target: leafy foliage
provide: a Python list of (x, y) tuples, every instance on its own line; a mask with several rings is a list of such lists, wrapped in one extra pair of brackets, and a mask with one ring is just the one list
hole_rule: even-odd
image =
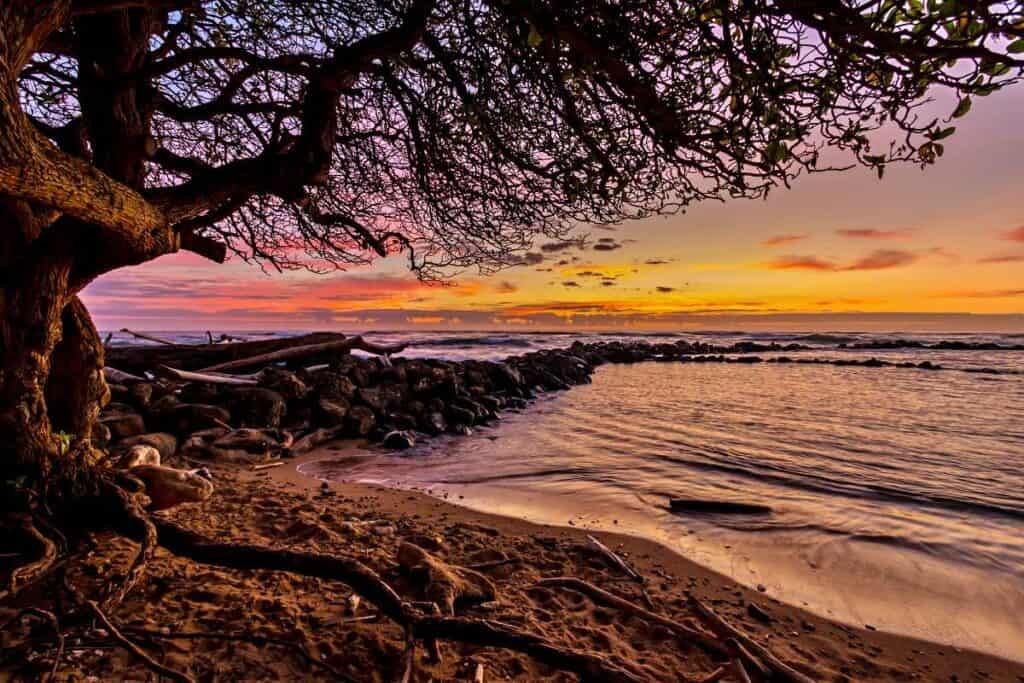
[[(125, 142), (95, 124), (114, 114), (85, 99), (88, 83), (133, 83), (135, 108), (149, 135), (144, 191), (190, 229), (224, 240), (241, 256), (281, 267), (339, 268), (402, 250), (425, 278), (472, 266), (490, 270), (518, 262), (537, 235), (562, 238), (578, 223), (606, 223), (680, 209), (693, 201), (764, 195), (800, 174), (862, 164), (881, 172), (892, 162), (934, 163), (955, 128), (920, 113), (936, 88), (957, 94), (952, 119), (968, 114), (973, 100), (1021, 78), (1024, 47), (1024, 3), (957, 0), (709, 0), (681, 3), (670, 0), (599, 0), (569, 3), (552, 0), (267, 0), (209, 0), (177, 11), (131, 9), (80, 18), (53, 37), (20, 76), (25, 108), (53, 139), (87, 157)], [(85, 58), (95, 52), (105, 17), (128, 16), (145, 28), (143, 54), (115, 78)]]

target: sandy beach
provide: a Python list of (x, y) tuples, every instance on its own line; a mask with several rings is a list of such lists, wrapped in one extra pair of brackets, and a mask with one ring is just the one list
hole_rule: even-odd
[[(403, 595), (416, 599), (415, 589), (394, 562), (399, 544), (408, 540), (453, 565), (476, 566), (494, 583), (498, 599), (460, 609), (459, 614), (499, 621), (541, 635), (561, 645), (603, 656), (648, 681), (703, 680), (723, 662), (660, 625), (596, 603), (570, 588), (537, 585), (544, 577), (578, 577), (677, 622), (698, 626), (686, 597), (691, 594), (797, 671), (821, 681), (1024, 681), (1024, 666), (985, 655), (838, 624), (778, 602), (701, 567), (655, 543), (624, 535), (597, 535), (646, 579), (642, 586), (587, 548), (586, 532), (568, 527), (543, 526), (468, 510), (425, 494), (357, 484), (323, 484), (296, 471), (296, 465), (332, 454), (320, 450), (258, 473), (236, 467), (216, 466), (217, 493), (210, 500), (160, 513), (220, 540), (345, 555), (366, 562)], [(405, 668), (403, 631), (363, 600), (353, 611), (352, 591), (342, 583), (273, 572), (224, 570), (193, 563), (159, 550), (145, 581), (111, 616), (125, 634), (133, 636), (154, 658), (199, 680), (401, 680)], [(514, 651), (441, 642), (439, 663), (417, 649), (412, 681), (472, 680), (480, 669), (487, 680), (575, 680)], [(85, 641), (68, 643), (60, 680), (156, 680), (125, 650)], [(131, 559), (132, 544), (117, 536), (103, 536), (71, 581), (99, 580)], [(3, 677), (28, 681), (31, 671), (48, 667), (54, 650), (41, 640), (33, 662), (8, 670)], [(4, 648), (16, 642), (17, 632), (4, 633)]]

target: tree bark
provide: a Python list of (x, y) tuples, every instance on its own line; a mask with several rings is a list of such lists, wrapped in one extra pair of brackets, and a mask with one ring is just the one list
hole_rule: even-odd
[[(73, 267), (74, 245), (51, 227), (24, 249), (9, 255), (0, 264), (0, 470), (3, 482), (13, 483), (17, 488), (41, 493), (92, 464), (97, 453), (91, 447), (92, 428), (100, 407), (109, 395), (102, 374), (102, 344), (87, 312), (69, 285)], [(13, 201), (0, 201), (0, 233), (21, 234), (32, 227), (33, 211), (23, 205), (12, 209)], [(6, 499), (1, 505), (20, 502)]]

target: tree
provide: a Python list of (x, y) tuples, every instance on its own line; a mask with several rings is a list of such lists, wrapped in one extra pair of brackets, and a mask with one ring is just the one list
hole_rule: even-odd
[(1019, 79), (1024, 63), (1024, 3), (963, 0), (704, 0), (685, 4), (674, 0), (307, 0), (1, 0), (0, 5), (0, 456), (5, 480), (19, 486), (20, 504), (71, 503), (108, 483), (90, 440), (97, 412), (108, 394), (102, 378), (102, 344), (77, 293), (99, 274), (185, 248), (220, 262), (228, 253), (281, 268), (334, 269), (401, 252), (424, 278), (471, 266), (492, 270), (517, 263), (537, 235), (561, 239), (577, 224), (607, 223), (681, 209), (694, 200), (763, 196), (800, 174), (863, 164), (881, 171), (892, 162), (933, 163), (954, 129), (947, 121), (922, 116), (921, 109), (936, 88), (956, 93), (955, 118), (968, 113), (972, 99)]

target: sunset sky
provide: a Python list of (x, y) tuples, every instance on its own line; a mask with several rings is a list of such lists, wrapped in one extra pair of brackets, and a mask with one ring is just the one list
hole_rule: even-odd
[(535, 243), (533, 262), (484, 279), (469, 271), (450, 286), (426, 286), (404, 271), (402, 258), (391, 258), (364, 269), (328, 275), (266, 273), (236, 261), (219, 267), (185, 252), (101, 277), (83, 295), (101, 331), (126, 326), (152, 330), (342, 329), (451, 328), (478, 329), (634, 328), (657, 329), (945, 329), (991, 331), (1024, 331), (1024, 90), (1024, 86), (975, 102), (973, 113), (961, 121), (939, 164), (924, 171), (915, 166), (891, 167), (882, 182), (866, 170), (798, 178), (792, 190), (777, 190), (766, 200), (699, 205), (684, 214), (625, 224), (613, 230), (581, 228), (588, 237), (584, 248), (556, 249), (557, 245)]

